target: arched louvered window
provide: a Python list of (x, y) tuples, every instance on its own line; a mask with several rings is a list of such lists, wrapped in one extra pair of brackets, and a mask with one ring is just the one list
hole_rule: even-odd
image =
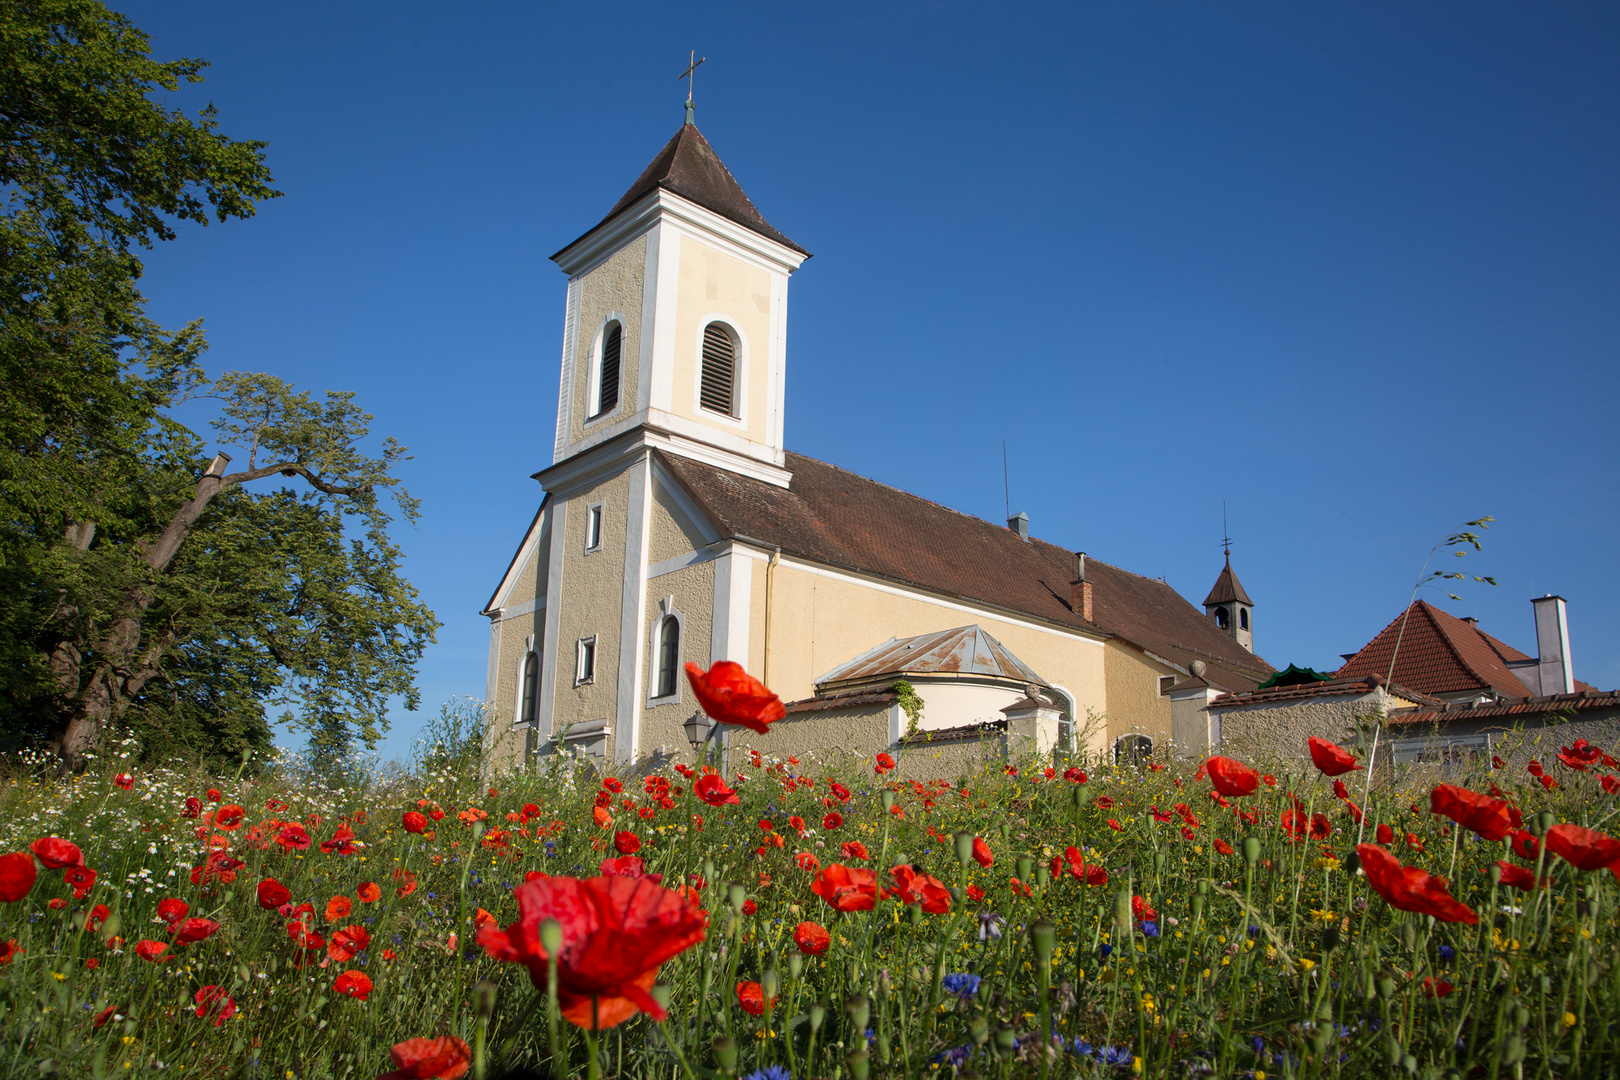
[(1218, 628), (1222, 630), (1227, 630), (1230, 626), (1230, 614), (1228, 609), (1224, 608), (1217, 608), (1214, 614)]
[(660, 634), (660, 651), (657, 684), (657, 697), (672, 697), (676, 693), (679, 668), (680, 648), (680, 623), (676, 617), (668, 616), (663, 621)]
[(615, 409), (619, 401), (622, 346), (622, 325), (615, 321), (608, 324), (603, 335), (599, 375), (599, 386), (593, 416), (601, 416)]
[(540, 666), (538, 654), (532, 651), (527, 654), (524, 668), (519, 716), (519, 724), (534, 724), (537, 716), (538, 689)]
[(703, 408), (729, 416), (736, 416), (736, 343), (728, 329), (719, 323), (711, 323), (705, 328), (703, 338), (700, 401)]

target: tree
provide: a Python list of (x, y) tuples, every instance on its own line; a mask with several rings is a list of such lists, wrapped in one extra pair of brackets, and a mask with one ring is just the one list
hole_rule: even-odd
[[(418, 508), (390, 471), (405, 451), (389, 438), (375, 457), (362, 451), (371, 419), (344, 393), (317, 402), (272, 376), (233, 373), (211, 383), (199, 364), (206, 345), (199, 323), (169, 333), (145, 316), (136, 248), (174, 239), (177, 223), (252, 217), (259, 200), (275, 197), (261, 142), (231, 140), (217, 131), (212, 105), (192, 118), (154, 102), (153, 94), (202, 80), (200, 60), (153, 61), (146, 36), (120, 16), (88, 0), (25, 0), (0, 7), (0, 541), (0, 728), (49, 741), (69, 764), (78, 763), (113, 722), (126, 722), (166, 741), (230, 751), (268, 744), (267, 705), (284, 704), (289, 718), (329, 738), (375, 740), (386, 723), (386, 701), (399, 694), (414, 708), (413, 667), (437, 623), (402, 576), (385, 499), (412, 521)], [(228, 452), (207, 453), (201, 438), (173, 418), (176, 406), (201, 395), (219, 402), (214, 434), (246, 459), (234, 473)]]

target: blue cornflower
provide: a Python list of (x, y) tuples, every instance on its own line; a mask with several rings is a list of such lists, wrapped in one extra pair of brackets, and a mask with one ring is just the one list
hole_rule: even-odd
[(934, 1062), (956, 1066), (965, 1061), (971, 1052), (971, 1046), (965, 1044), (961, 1046), (944, 1050), (935, 1055)]
[(1449, 962), (1455, 958), (1455, 951), (1454, 947), (1444, 944), (1440, 944), (1437, 951), (1440, 960)]
[(1157, 938), (1160, 934), (1159, 927), (1155, 921), (1143, 921), (1141, 924), (1141, 931), (1146, 937)]
[(1088, 1057), (1093, 1054), (1094, 1049), (1090, 1043), (1077, 1037), (1073, 1046), (1074, 1052), (1081, 1057)]
[(1113, 950), (1113, 946), (1108, 943), (1101, 944), (1099, 949), (1101, 958), (1105, 959), (1109, 957)]
[(943, 976), (942, 986), (944, 990), (964, 1000), (976, 995), (981, 981), (981, 976), (969, 973), (954, 973)]
[(1248, 928), (1248, 935), (1251, 937), (1257, 937), (1261, 928), (1256, 925), (1250, 925)]
[(744, 1076), (743, 1080), (791, 1080), (791, 1073), (787, 1067), (780, 1065), (769, 1065), (762, 1069), (758, 1069)]
[(1255, 1053), (1259, 1054), (1264, 1051), (1265, 1043), (1264, 1039), (1259, 1036), (1255, 1036), (1251, 1041), (1251, 1045)]
[(1098, 1051), (1098, 1058), (1106, 1065), (1129, 1065), (1132, 1061), (1133, 1055), (1129, 1046), (1104, 1047)]

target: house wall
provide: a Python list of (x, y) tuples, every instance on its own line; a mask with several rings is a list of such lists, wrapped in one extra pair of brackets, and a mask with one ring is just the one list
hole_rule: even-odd
[(1554, 758), (1560, 749), (1582, 738), (1614, 755), (1620, 744), (1620, 709), (1591, 709), (1550, 718), (1539, 716), (1514, 716), (1473, 720), (1453, 720), (1443, 724), (1406, 725), (1395, 722), (1386, 727), (1385, 737), (1393, 739), (1413, 739), (1428, 736), (1437, 740), (1469, 738), (1480, 735), (1490, 735), (1492, 752), (1507, 762), (1502, 774), (1514, 777), (1526, 777), (1524, 770), (1530, 759), (1538, 759), (1555, 778), (1565, 785), (1578, 781), (1575, 775)]
[[(770, 272), (740, 260), (692, 236), (684, 236), (680, 245), (671, 412), (742, 436), (755, 443), (769, 443), (768, 410), (772, 285)], [(742, 380), (741, 423), (729, 423), (697, 406), (702, 330), (714, 318), (721, 318), (742, 334), (744, 345), (739, 360), (748, 366)]]
[(918, 741), (905, 744), (896, 755), (898, 769), (894, 775), (903, 780), (966, 777), (980, 773), (987, 761), (1004, 762), (1008, 756), (1007, 735), (997, 730), (976, 739), (952, 739), (935, 742), (927, 740), (926, 734)]
[(1159, 681), (1162, 676), (1182, 677), (1174, 669), (1153, 660), (1137, 649), (1111, 639), (1105, 645), (1106, 708), (1100, 710), (1107, 718), (1106, 746), (1111, 747), (1114, 740), (1125, 734), (1134, 732), (1152, 737), (1156, 749), (1169, 741), (1171, 734), (1171, 700), (1159, 694)]
[[(546, 650), (544, 639), (545, 607), (531, 606), (527, 612), (499, 617), (492, 624), (493, 679), (485, 704), (489, 742), (486, 752), (492, 764), (500, 770), (520, 765), (532, 740), (526, 731), (513, 729), (517, 720), (521, 691), (522, 666), (532, 640), (544, 661)], [(520, 569), (506, 600), (506, 611), (518, 609), (544, 599), (548, 579), (550, 529), (542, 527), (541, 535)]]
[(1373, 693), (1325, 696), (1272, 703), (1263, 703), (1216, 709), (1221, 725), (1220, 752), (1250, 762), (1274, 761), (1291, 762), (1309, 758), (1308, 740), (1312, 735), (1338, 742), (1356, 723), (1358, 718), (1383, 711), (1390, 700), (1381, 690)]
[[(1026, 697), (1024, 686), (989, 686), (954, 680), (932, 680), (923, 676), (913, 676), (909, 680), (925, 704), (918, 726), (919, 731), (934, 731), (1003, 719), (1002, 709)], [(902, 729), (907, 721), (902, 719)]]
[(641, 714), (639, 744), (643, 755), (655, 754), (662, 746), (665, 758), (692, 761), (694, 757), (682, 725), (698, 707), (683, 673), (677, 680), (676, 695), (663, 700), (649, 696), (656, 692), (656, 635), (652, 632), (663, 615), (663, 602), (670, 596), (683, 624), (680, 663), (694, 661), (706, 669), (710, 664), (714, 593), (714, 561), (692, 565), (648, 580), (646, 587), (647, 626), (644, 635), (646, 645), (641, 661), (643, 665), (643, 710)]
[(577, 442), (587, 433), (586, 419), (593, 403), (588, 400), (590, 366), (599, 329), (611, 313), (622, 323), (620, 396), (617, 408), (604, 417), (589, 424), (590, 431), (630, 415), (643, 406), (637, 400), (639, 382), (643, 300), (646, 269), (647, 239), (644, 234), (580, 277), (572, 362), (569, 429), (569, 443)]
[[(778, 757), (795, 756), (812, 775), (816, 768), (829, 769), (854, 766), (868, 772), (877, 753), (890, 751), (891, 704), (875, 703), (867, 705), (793, 714), (773, 724), (769, 736), (759, 736), (747, 730), (738, 730), (731, 743), (739, 751), (751, 747)], [(733, 762), (738, 759), (734, 750)]]
[[(1100, 714), (1106, 711), (1104, 647), (1096, 639), (1016, 621), (961, 605), (946, 604), (919, 592), (879, 585), (784, 558), (775, 569), (771, 621), (769, 686), (786, 701), (813, 696), (815, 678), (889, 638), (911, 636), (974, 623), (998, 639), (1025, 664), (1076, 699), (1078, 720), (1083, 722), (1087, 707)], [(757, 641), (763, 634), (763, 612), (752, 625)], [(755, 597), (762, 595), (764, 585), (756, 580)], [(1101, 751), (1101, 740), (1090, 751)]]

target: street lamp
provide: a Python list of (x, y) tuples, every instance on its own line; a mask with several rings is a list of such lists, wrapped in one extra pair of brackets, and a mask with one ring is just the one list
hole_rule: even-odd
[(695, 711), (682, 725), (695, 754), (700, 756), (714, 725), (701, 711)]

